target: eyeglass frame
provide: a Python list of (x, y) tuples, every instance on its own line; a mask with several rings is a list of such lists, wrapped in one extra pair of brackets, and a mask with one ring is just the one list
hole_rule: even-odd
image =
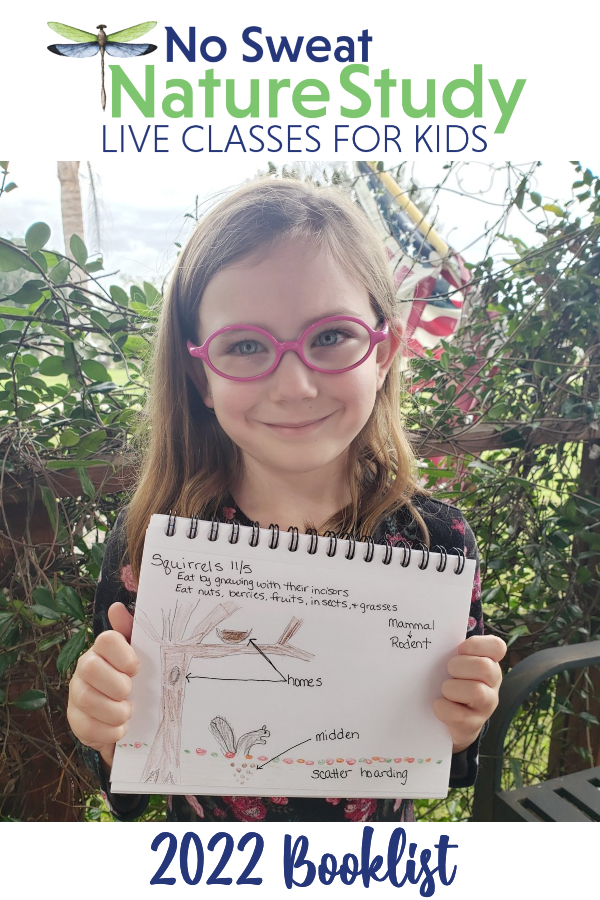
[[(309, 369), (326, 374), (339, 374), (352, 370), (365, 362), (376, 345), (386, 339), (389, 333), (389, 324), (386, 320), (383, 330), (376, 330), (372, 328), (360, 318), (349, 316), (338, 315), (325, 317), (315, 322), (306, 329), (297, 341), (279, 341), (268, 331), (258, 326), (252, 325), (237, 324), (223, 327), (209, 336), (201, 346), (196, 348), (188, 338), (187, 343), (188, 352), (195, 358), (199, 358), (208, 365), (211, 370), (222, 377), (239, 382), (253, 381), (265, 377), (276, 369), (284, 353), (288, 350), (294, 351)], [(301, 348), (306, 337), (309, 333), (325, 323), (334, 321), (350, 321), (361, 325), (367, 330), (370, 340), (369, 348), (361, 360), (351, 366), (336, 370), (320, 368), (311, 364), (305, 357)], [(241, 329), (250, 330), (258, 333), (270, 339), (276, 350), (276, 356), (273, 365), (262, 374), (244, 377), (228, 375), (219, 371), (211, 362), (208, 356), (208, 348), (212, 340), (220, 334)]]

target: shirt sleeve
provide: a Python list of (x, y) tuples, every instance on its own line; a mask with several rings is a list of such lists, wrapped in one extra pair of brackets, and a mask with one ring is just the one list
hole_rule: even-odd
[[(475, 635), (483, 635), (484, 631), (481, 597), (480, 564), (478, 547), (473, 531), (463, 518), (464, 528), (464, 549), (466, 558), (476, 560), (476, 564), (466, 638)], [(490, 723), (486, 722), (477, 738), (469, 747), (459, 753), (453, 754), (452, 758), (449, 788), (469, 787), (474, 785), (478, 770), (480, 742)]]
[[(105, 551), (95, 594), (93, 612), (93, 629), (95, 638), (104, 631), (109, 630), (108, 609), (113, 602), (122, 602), (132, 613), (135, 606), (136, 586), (132, 578), (125, 551), (126, 547), (125, 524), (126, 510), (122, 509), (118, 515), (114, 527), (106, 539)], [(112, 794), (108, 779), (100, 755), (97, 751), (78, 742), (80, 753), (86, 765), (95, 776), (107, 806), (114, 818), (120, 821), (133, 821), (143, 813), (148, 803), (149, 795)]]

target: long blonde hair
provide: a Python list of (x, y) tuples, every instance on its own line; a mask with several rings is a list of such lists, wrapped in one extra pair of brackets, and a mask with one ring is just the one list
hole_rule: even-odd
[[(151, 515), (175, 510), (182, 517), (213, 518), (243, 471), (242, 454), (205, 405), (184, 367), (187, 338), (197, 343), (198, 308), (207, 284), (218, 271), (283, 237), (307, 240), (326, 250), (367, 289), (374, 311), (389, 322), (391, 330), (402, 338), (397, 318), (394, 283), (384, 248), (362, 210), (338, 188), (326, 188), (293, 179), (275, 180), (266, 176), (250, 182), (221, 201), (197, 225), (176, 263), (161, 309), (149, 364), (150, 390), (132, 435), (133, 462), (137, 469), (136, 484), (130, 496), (126, 519), (127, 553), (134, 578), (138, 582), (145, 534)], [(431, 492), (418, 486), (416, 459), (400, 420), (402, 378), (397, 354), (377, 395), (371, 416), (348, 448), (346, 475), (352, 502), (330, 518), (320, 531), (370, 534), (382, 520), (401, 507), (407, 507), (423, 532), (424, 543), (430, 546), (428, 527), (410, 499), (416, 495), (431, 496)]]

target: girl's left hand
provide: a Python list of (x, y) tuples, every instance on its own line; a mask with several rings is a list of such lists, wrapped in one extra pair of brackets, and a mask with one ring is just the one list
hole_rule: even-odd
[(458, 648), (458, 655), (449, 660), (448, 669), (451, 678), (443, 682), (442, 688), (443, 698), (438, 698), (433, 705), (434, 715), (448, 726), (453, 740), (453, 753), (458, 753), (470, 746), (479, 734), (483, 725), (491, 715), (498, 705), (498, 695), (502, 677), (499, 661), (506, 655), (506, 643), (496, 636), (472, 636), (461, 643)]

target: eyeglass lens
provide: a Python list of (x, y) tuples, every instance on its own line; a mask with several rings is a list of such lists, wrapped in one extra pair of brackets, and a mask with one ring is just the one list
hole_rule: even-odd
[[(302, 346), (303, 353), (308, 362), (318, 368), (330, 371), (340, 370), (352, 366), (361, 361), (368, 351), (370, 344), (370, 334), (363, 325), (350, 321), (325, 323), (311, 331), (304, 339)], [(276, 348), (272, 341), (263, 334), (247, 329), (241, 329), (218, 334), (210, 343), (208, 349), (208, 356), (212, 365), (223, 374), (236, 377), (250, 377), (262, 374), (272, 367), (276, 357)]]

